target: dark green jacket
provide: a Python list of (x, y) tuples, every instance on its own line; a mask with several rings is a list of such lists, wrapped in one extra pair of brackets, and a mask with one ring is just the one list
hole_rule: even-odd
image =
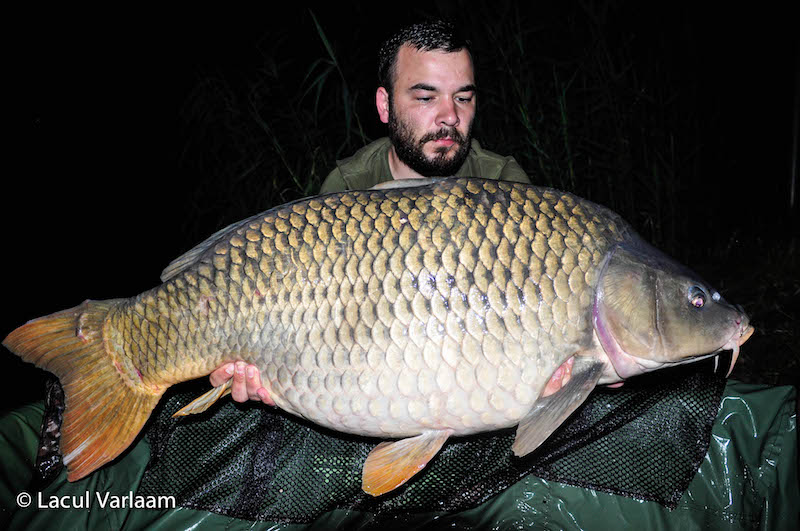
[[(337, 167), (332, 170), (321, 186), (320, 193), (327, 193), (346, 190), (368, 189), (380, 183), (392, 180), (388, 157), (391, 146), (390, 140), (384, 137), (369, 144), (358, 151), (354, 155), (337, 162)], [(504, 157), (482, 148), (477, 140), (471, 140), (470, 151), (465, 162), (455, 176), (460, 177), (480, 177), (490, 179), (530, 183), (529, 178), (515, 160), (511, 156)]]

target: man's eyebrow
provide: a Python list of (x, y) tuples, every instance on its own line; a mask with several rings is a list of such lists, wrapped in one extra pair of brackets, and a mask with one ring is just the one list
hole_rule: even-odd
[[(430, 91), (434, 92), (439, 90), (435, 87), (424, 83), (417, 83), (409, 88), (410, 91), (417, 90), (421, 90)], [(465, 92), (476, 91), (476, 86), (473, 84), (469, 84), (458, 88), (455, 92)]]
[(436, 87), (422, 83), (418, 83), (409, 88), (409, 90), (413, 91), (414, 90), (437, 91)]

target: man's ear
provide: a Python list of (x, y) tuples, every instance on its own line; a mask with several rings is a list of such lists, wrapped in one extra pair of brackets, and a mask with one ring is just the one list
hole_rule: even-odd
[(384, 123), (388, 123), (389, 119), (389, 95), (387, 90), (383, 87), (379, 87), (376, 92), (376, 106), (380, 120)]

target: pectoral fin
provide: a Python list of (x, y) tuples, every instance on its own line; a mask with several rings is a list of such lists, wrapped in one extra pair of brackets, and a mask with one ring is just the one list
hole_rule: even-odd
[(576, 357), (574, 363), (570, 380), (559, 390), (551, 395), (538, 399), (530, 413), (520, 422), (512, 448), (515, 455), (521, 457), (533, 451), (545, 441), (585, 400), (597, 384), (603, 372), (603, 364), (596, 360), (583, 357)]
[(232, 389), (233, 379), (231, 378), (224, 384), (218, 387), (212, 389), (194, 400), (172, 415), (173, 417), (184, 416), (203, 412), (213, 405), (219, 399), (231, 393)]
[(423, 434), (393, 442), (384, 442), (375, 447), (368, 456), (363, 468), (362, 477), (362, 489), (367, 493), (376, 497), (402, 485), (418, 472), (422, 470), (441, 448), (451, 434), (452, 430), (425, 431)]

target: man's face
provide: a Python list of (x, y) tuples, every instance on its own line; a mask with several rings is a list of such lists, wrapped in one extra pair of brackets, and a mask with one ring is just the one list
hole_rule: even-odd
[(404, 45), (398, 52), (394, 85), (388, 104), (386, 116), (381, 113), (382, 120), (388, 123), (391, 142), (399, 159), (413, 170), (423, 176), (449, 176), (455, 174), (463, 163), (469, 152), (472, 126), (476, 107), (475, 88), (472, 62), (467, 50), (450, 53), (439, 51), (419, 51)]

